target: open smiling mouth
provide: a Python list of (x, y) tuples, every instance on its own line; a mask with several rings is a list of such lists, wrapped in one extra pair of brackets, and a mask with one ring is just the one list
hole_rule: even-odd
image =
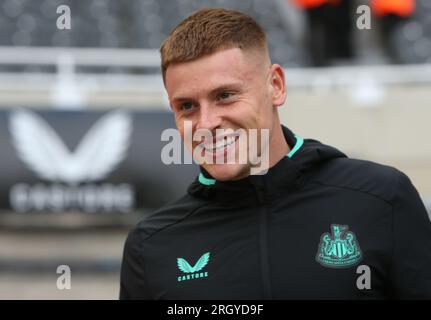
[(213, 142), (209, 143), (203, 142), (197, 146), (201, 149), (201, 155), (203, 156), (207, 155), (208, 156), (217, 156), (226, 155), (236, 144), (239, 138), (239, 135), (233, 135), (229, 136), (226, 136), (222, 138), (217, 139), (215, 143)]

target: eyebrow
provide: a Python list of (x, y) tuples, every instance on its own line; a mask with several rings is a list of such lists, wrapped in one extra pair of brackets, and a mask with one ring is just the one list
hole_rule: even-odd
[[(213, 89), (209, 93), (211, 96), (217, 93), (222, 91), (237, 90), (238, 90), (240, 86), (241, 88), (242, 82), (235, 82), (228, 84), (224, 84)], [(185, 96), (180, 96), (174, 97), (172, 101), (175, 102), (187, 101), (194, 100), (193, 98), (188, 97), (184, 95)]]

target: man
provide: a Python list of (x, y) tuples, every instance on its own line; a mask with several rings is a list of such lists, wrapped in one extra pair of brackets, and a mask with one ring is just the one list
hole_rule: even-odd
[[(338, 150), (314, 140), (304, 140), (281, 125), (277, 110), (286, 100), (286, 90), (283, 70), (279, 65), (270, 63), (265, 34), (253, 19), (239, 12), (222, 9), (205, 9), (196, 12), (176, 27), (161, 47), (163, 77), (178, 129), (186, 143), (197, 156), (205, 154), (200, 174), (188, 189), (184, 197), (162, 208), (140, 223), (131, 231), (125, 244), (121, 276), (120, 299), (351, 299), (374, 298), (431, 298), (431, 224), (419, 196), (407, 177), (395, 169), (370, 162), (350, 159)], [(216, 158), (223, 160), (233, 154), (237, 160), (240, 153), (251, 148), (251, 144), (240, 146), (239, 140), (253, 131), (258, 131), (257, 141), (264, 140), (265, 129), (269, 138), (257, 146), (258, 156), (245, 162), (210, 161)], [(194, 134), (203, 129), (212, 132), (212, 138), (194, 140), (187, 136), (187, 122)], [(258, 165), (253, 161), (267, 153), (267, 170), (249, 174)], [(222, 134), (230, 131), (243, 132), (238, 135)]]

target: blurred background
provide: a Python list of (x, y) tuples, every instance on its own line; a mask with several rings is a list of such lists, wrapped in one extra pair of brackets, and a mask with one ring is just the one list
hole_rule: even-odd
[[(184, 18), (200, 7), (224, 7), (238, 9), (254, 17), (266, 30), (273, 62), (281, 64), (286, 70), (288, 97), (286, 104), (280, 111), (282, 122), (304, 138), (313, 138), (341, 149), (351, 157), (370, 160), (397, 167), (411, 177), (430, 213), (431, 203), (431, 23), (431, 1), (427, 0), (175, 0), (0, 0), (0, 299), (118, 299), (122, 248), (128, 231), (142, 218), (164, 204), (181, 196), (198, 171), (195, 165), (163, 165), (160, 154), (165, 143), (160, 140), (162, 130), (175, 127), (161, 79), (158, 48), (170, 31)], [(62, 264), (71, 268), (71, 290), (59, 290), (57, 268)], [(70, 29), (66, 19), (70, 8)]]

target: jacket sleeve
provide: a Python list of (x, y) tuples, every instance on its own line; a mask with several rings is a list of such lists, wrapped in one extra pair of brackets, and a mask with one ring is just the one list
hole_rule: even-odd
[(402, 173), (398, 175), (398, 185), (395, 198), (393, 204), (393, 241), (392, 263), (390, 276), (392, 285), (394, 290), (395, 298), (402, 299), (431, 299), (431, 222), (425, 207), (416, 190), (407, 176)]
[(142, 253), (140, 249), (142, 243), (137, 229), (133, 229), (129, 234), (124, 246), (122, 263), (121, 267), (120, 292), (119, 296), (120, 300), (133, 299), (151, 299), (145, 277), (145, 272), (143, 266), (143, 260)]

